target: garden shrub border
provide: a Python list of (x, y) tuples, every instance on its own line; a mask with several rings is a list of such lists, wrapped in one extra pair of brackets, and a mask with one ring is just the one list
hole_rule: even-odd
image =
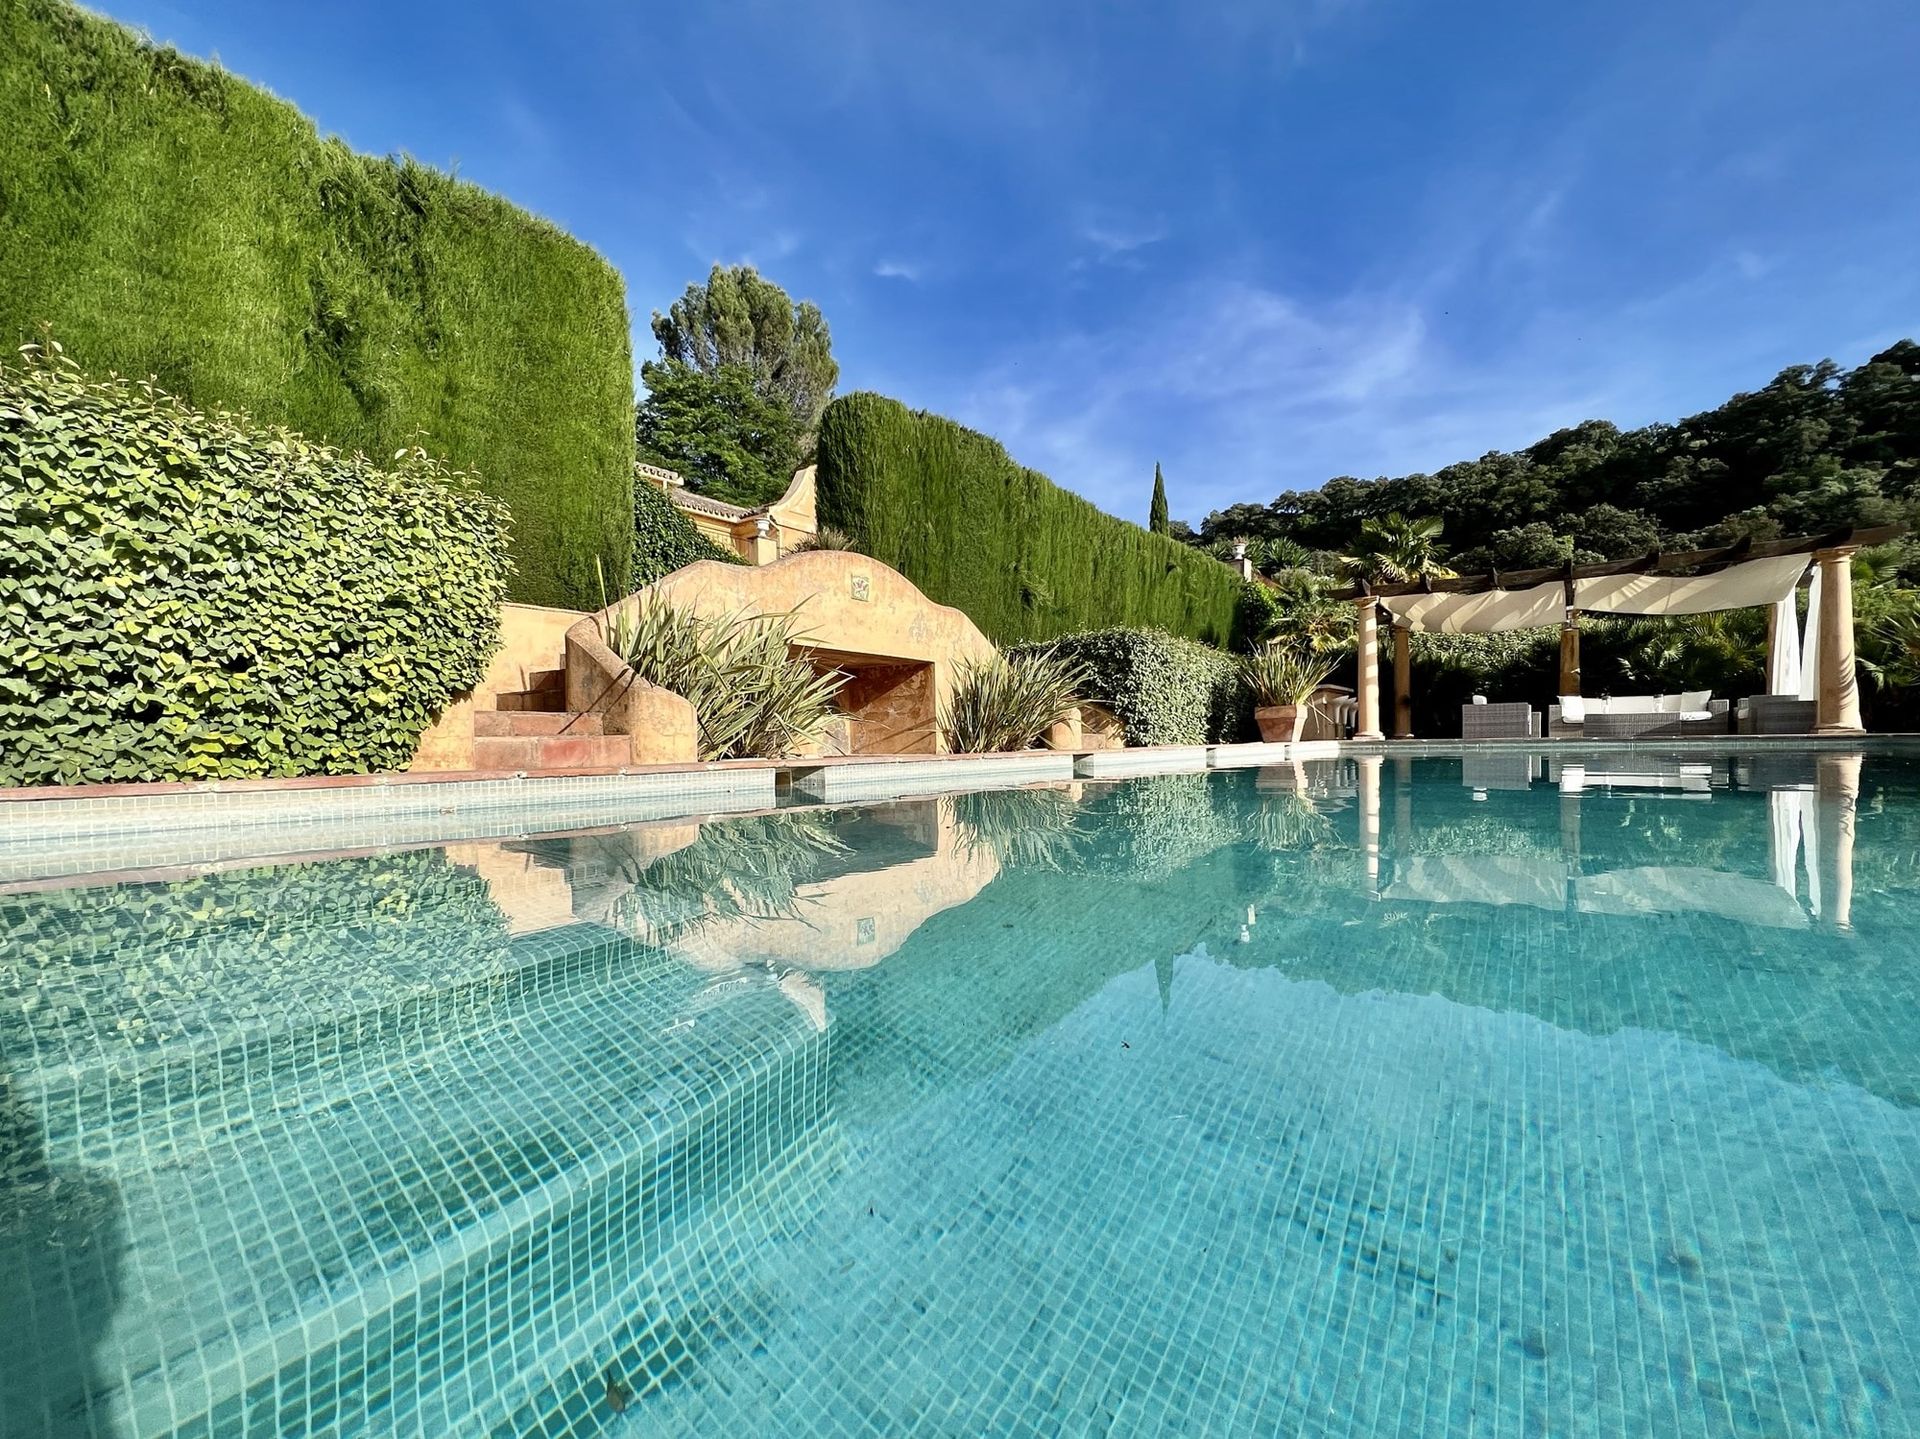
[(1237, 658), (1198, 642), (1156, 630), (1118, 627), (1069, 635), (1018, 650), (1050, 652), (1087, 670), (1086, 697), (1110, 708), (1123, 723), (1128, 745), (1184, 745), (1239, 741), (1250, 733), (1251, 705)]
[(29, 352), (24, 367), (0, 366), (0, 785), (351, 774), (403, 769), (440, 711), (479, 683), (498, 644), (509, 565), (506, 507), (421, 450), (402, 451), (384, 466), (230, 414), (201, 412), (143, 382), (86, 379), (61, 354)]

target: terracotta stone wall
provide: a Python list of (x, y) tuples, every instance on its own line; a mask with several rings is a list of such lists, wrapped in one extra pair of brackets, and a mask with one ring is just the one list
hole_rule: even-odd
[(862, 665), (848, 660), (842, 665), (853, 676), (839, 694), (838, 703), (851, 719), (850, 752), (858, 754), (938, 753), (937, 714), (932, 665), (927, 663)]
[[(853, 671), (857, 680), (844, 706), (855, 713), (854, 745), (861, 752), (937, 753), (938, 736), (927, 732), (951, 688), (959, 661), (985, 659), (993, 653), (992, 644), (963, 612), (931, 601), (900, 573), (866, 556), (837, 551), (810, 551), (752, 569), (709, 561), (689, 565), (647, 588), (705, 614), (794, 612), (817, 661)], [(874, 748), (881, 734), (896, 734), (899, 748)]]
[(408, 767), (412, 771), (456, 771), (473, 769), (474, 709), (493, 709), (498, 693), (528, 688), (530, 672), (563, 668), (566, 630), (585, 616), (579, 611), (511, 603), (502, 606), (502, 646), (477, 689), (444, 712), (433, 727), (424, 734)]

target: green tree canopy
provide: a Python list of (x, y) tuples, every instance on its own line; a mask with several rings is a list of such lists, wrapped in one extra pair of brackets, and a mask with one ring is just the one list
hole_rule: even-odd
[(1168, 505), (1164, 481), (1160, 465), (1156, 462), (1148, 528), (1152, 533), (1165, 534), (1170, 533)]
[(1757, 541), (1920, 517), (1920, 345), (1903, 339), (1849, 371), (1829, 361), (1784, 369), (1768, 384), (1698, 415), (1626, 431), (1600, 419), (1559, 430), (1522, 451), (1491, 453), (1425, 473), (1373, 480), (1336, 477), (1315, 490), (1285, 492), (1266, 504), (1240, 503), (1209, 515), (1194, 537), (1199, 544), (1238, 537), (1292, 540), (1313, 550), (1352, 554), (1363, 551), (1362, 528), (1391, 514), (1444, 516), (1459, 569), (1518, 568), (1717, 545), (1749, 535)]
[(641, 372), (649, 393), (636, 412), (636, 442), (641, 458), (677, 470), (697, 490), (714, 498), (749, 507), (767, 504), (785, 492), (800, 458), (798, 426), (787, 405), (758, 393), (747, 368), (727, 365), (706, 373), (677, 359), (644, 364)]
[(783, 404), (794, 418), (796, 433), (812, 431), (838, 380), (839, 368), (831, 353), (830, 333), (821, 311), (810, 301), (794, 302), (780, 286), (758, 274), (752, 266), (715, 266), (705, 284), (691, 284), (665, 315), (655, 310), (650, 326), (665, 358), (707, 374), (730, 368), (745, 371), (756, 394)]

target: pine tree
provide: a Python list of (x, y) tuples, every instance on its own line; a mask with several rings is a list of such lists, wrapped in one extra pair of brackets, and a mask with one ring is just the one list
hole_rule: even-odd
[(1156, 462), (1153, 490), (1148, 527), (1151, 532), (1158, 534), (1168, 534), (1170, 530), (1168, 506), (1164, 482), (1160, 465)]

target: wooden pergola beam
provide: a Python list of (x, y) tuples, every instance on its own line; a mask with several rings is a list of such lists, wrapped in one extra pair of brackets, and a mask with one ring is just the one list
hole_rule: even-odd
[(1907, 533), (1907, 525), (1897, 524), (1859, 529), (1847, 529), (1823, 535), (1754, 544), (1749, 536), (1727, 546), (1687, 552), (1656, 552), (1634, 559), (1577, 566), (1561, 565), (1546, 568), (1410, 582), (1377, 584), (1361, 580), (1336, 597), (1348, 600), (1432, 593), (1483, 593), (1498, 589), (1523, 589), (1558, 580), (1571, 584), (1574, 579), (1596, 578), (1635, 573), (1652, 574), (1685, 571), (1707, 572), (1750, 560), (1805, 554), (1842, 547), (1861, 548), (1889, 542)]

